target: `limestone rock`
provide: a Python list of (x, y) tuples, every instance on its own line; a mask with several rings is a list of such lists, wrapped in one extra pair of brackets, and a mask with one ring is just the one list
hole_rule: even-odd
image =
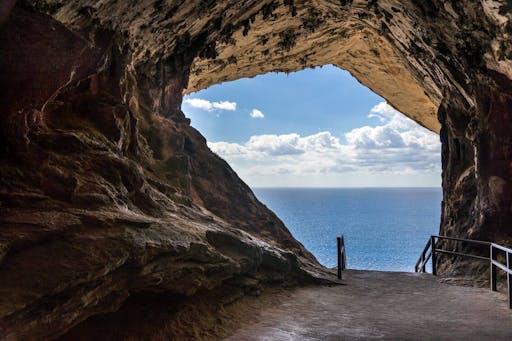
[[(0, 4), (0, 226), (0, 318), (19, 339), (75, 338), (103, 326), (115, 329), (106, 315), (118, 321), (133, 321), (142, 300), (151, 301), (154, 307), (179, 308), (182, 302), (231, 302), (244, 294), (255, 294), (266, 285), (321, 280), (330, 275), (302, 245), (294, 239), (278, 217), (261, 204), (227, 164), (208, 149), (206, 142), (180, 110), (183, 94), (221, 82), (271, 71), (291, 71), (331, 63), (347, 70), (405, 114), (440, 135), (443, 146), (443, 194), (441, 234), (506, 242), (511, 240), (512, 206), (512, 143), (510, 111), (512, 107), (512, 22), (509, 2), (502, 0), (418, 1), (372, 0), (314, 1), (214, 1), (176, 0), (105, 1), (19, 0)], [(445, 268), (453, 270), (458, 264), (444, 261)], [(177, 328), (164, 328), (168, 338)]]

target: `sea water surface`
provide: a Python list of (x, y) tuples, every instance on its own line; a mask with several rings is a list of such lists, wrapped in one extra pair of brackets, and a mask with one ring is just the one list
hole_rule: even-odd
[(309, 249), (323, 265), (333, 268), (336, 264), (336, 236), (343, 232), (347, 251), (348, 268), (394, 271), (413, 271), (414, 265), (430, 235), (438, 233), (439, 228), (442, 193), (440, 188), (256, 188), (254, 190), (257, 197), (281, 218), (295, 237)]

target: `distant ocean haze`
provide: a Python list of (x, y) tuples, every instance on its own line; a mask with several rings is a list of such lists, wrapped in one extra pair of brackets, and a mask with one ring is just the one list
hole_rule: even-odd
[(336, 267), (336, 236), (343, 232), (347, 251), (348, 268), (357, 269), (396, 271), (413, 271), (414, 265), (430, 235), (438, 233), (439, 229), (442, 193), (441, 188), (254, 188), (255, 195), (280, 217), (295, 237), (299, 241), (316, 256), (320, 263), (328, 267)]

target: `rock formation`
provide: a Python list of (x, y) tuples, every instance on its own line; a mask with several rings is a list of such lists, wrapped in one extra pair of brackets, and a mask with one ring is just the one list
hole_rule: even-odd
[[(181, 302), (222, 297), (222, 303), (259, 291), (261, 286), (319, 280), (328, 275), (312, 255), (293, 237), (279, 219), (260, 202), (224, 161), (211, 152), (180, 109), (183, 94), (217, 83), (272, 71), (291, 71), (331, 63), (351, 72), (359, 81), (387, 99), (390, 104), (429, 129), (441, 133), (444, 189), (441, 234), (507, 242), (511, 240), (512, 206), (512, 118), (512, 14), (509, 0), (412, 1), (376, 0), (307, 1), (289, 0), (239, 1), (179, 0), (102, 1), (4, 0), (0, 8), (0, 316), (10, 331), (21, 339), (44, 339), (85, 335), (106, 322), (93, 316), (109, 312), (113, 322), (122, 314), (133, 322), (142, 300), (173, 310)], [(454, 270), (454, 264), (447, 262), (446, 270)]]

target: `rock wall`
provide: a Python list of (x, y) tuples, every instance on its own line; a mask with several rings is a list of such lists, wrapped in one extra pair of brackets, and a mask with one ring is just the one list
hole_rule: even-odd
[[(260, 290), (262, 286), (320, 280), (329, 275), (308, 251), (294, 239), (281, 221), (258, 200), (227, 164), (208, 149), (203, 138), (180, 111), (182, 94), (225, 81), (272, 71), (291, 71), (331, 63), (345, 69), (411, 118), (434, 131), (439, 131), (443, 145), (443, 209), (440, 234), (491, 240), (507, 243), (511, 241), (511, 160), (512, 56), (510, 3), (506, 1), (395, 1), (391, 0), (317, 1), (214, 1), (184, 0), (96, 1), (17, 1), (4, 1), (0, 7), (0, 283), (0, 316), (12, 333), (21, 338), (46, 339), (63, 335), (76, 326), (85, 336), (101, 323), (92, 316), (117, 311), (134, 314), (133, 303), (145, 297), (157, 307), (159, 302), (181, 302), (202, 296), (213, 302), (212, 292), (222, 292), (223, 303)], [(444, 258), (445, 271), (456, 271), (458, 264)]]

